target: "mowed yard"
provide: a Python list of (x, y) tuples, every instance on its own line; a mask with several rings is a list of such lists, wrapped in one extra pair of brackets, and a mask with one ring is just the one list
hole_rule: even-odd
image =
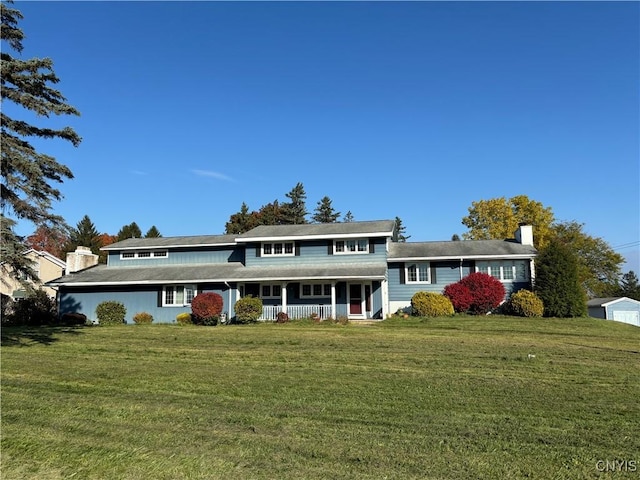
[(640, 328), (593, 319), (523, 319), (493, 316), (390, 320), (373, 325), (332, 325), (301, 323), (206, 327), (167, 325), (139, 325), (77, 328), (3, 329), (1, 359), (2, 397), (2, 479), (431, 479), (551, 479), (638, 478), (640, 470)]

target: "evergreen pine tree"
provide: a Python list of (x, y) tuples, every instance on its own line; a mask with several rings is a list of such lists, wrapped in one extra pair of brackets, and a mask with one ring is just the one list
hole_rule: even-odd
[(336, 223), (340, 215), (340, 212), (335, 212), (332, 206), (332, 201), (328, 196), (324, 196), (317, 204), (315, 211), (315, 213), (312, 217), (313, 221), (320, 223)]
[(349, 223), (354, 221), (354, 218), (352, 213), (350, 210), (344, 215), (343, 220), (344, 223)]
[(95, 226), (87, 214), (76, 224), (76, 229), (72, 229), (69, 237), (69, 241), (65, 248), (65, 252), (72, 252), (79, 246), (89, 247), (93, 254), (100, 255), (100, 249), (103, 245), (102, 244), (101, 237)]
[(294, 188), (290, 192), (286, 194), (286, 197), (290, 199), (290, 202), (284, 203), (282, 206), (282, 224), (303, 224), (307, 223), (306, 217), (308, 213), (306, 209), (306, 194), (302, 183), (298, 182)]
[(158, 238), (163, 236), (161, 234), (155, 225), (153, 225), (147, 232), (145, 235), (145, 238)]
[(548, 317), (578, 317), (586, 315), (586, 295), (579, 281), (578, 262), (576, 255), (571, 249), (556, 239), (551, 239), (547, 246), (541, 250), (536, 259), (535, 268), (536, 272), (535, 283), (535, 292), (544, 303), (544, 315)]
[(396, 216), (395, 219), (395, 226), (392, 238), (392, 242), (405, 242), (411, 237), (404, 235), (406, 228), (402, 224), (402, 220)]
[(117, 235), (117, 241), (120, 241), (131, 238), (141, 238), (142, 234), (140, 229), (136, 222), (132, 222), (131, 224), (123, 226), (120, 230)]
[(62, 193), (53, 185), (73, 177), (71, 170), (51, 156), (40, 153), (33, 146), (30, 139), (64, 139), (77, 147), (82, 140), (71, 127), (58, 128), (38, 127), (18, 118), (11, 118), (4, 107), (5, 99), (43, 118), (53, 115), (79, 115), (78, 110), (66, 103), (65, 96), (50, 86), (60, 82), (53, 70), (53, 61), (48, 58), (34, 58), (23, 60), (14, 57), (9, 52), (21, 53), (24, 34), (17, 24), (24, 17), (18, 10), (11, 8), (3, 0), (0, 4), (1, 21), (0, 38), (9, 48), (3, 48), (0, 54), (1, 85), (0, 92), (3, 105), (0, 116), (1, 134), (1, 174), (2, 178), (0, 202), (1, 213), (0, 224), (0, 256), (3, 262), (16, 277), (37, 278), (30, 261), (22, 254), (26, 249), (23, 239), (14, 232), (17, 220), (30, 220), (36, 227), (45, 226), (54, 229), (67, 228), (64, 218), (52, 213), (52, 201), (62, 199)]
[(627, 297), (636, 300), (640, 301), (640, 284), (637, 276), (634, 271), (629, 271), (623, 275), (619, 283), (619, 287), (617, 295)]

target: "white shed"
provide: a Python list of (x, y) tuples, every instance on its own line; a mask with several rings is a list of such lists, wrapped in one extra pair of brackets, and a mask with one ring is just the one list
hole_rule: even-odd
[(614, 297), (610, 298), (598, 298), (592, 299), (587, 302), (589, 316), (596, 318), (611, 320), (626, 323), (640, 327), (640, 301), (635, 300), (627, 297)]

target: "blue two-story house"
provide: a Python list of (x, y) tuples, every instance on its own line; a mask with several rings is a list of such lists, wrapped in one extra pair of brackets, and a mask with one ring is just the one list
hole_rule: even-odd
[(321, 318), (382, 319), (401, 308), (408, 308), (413, 294), (420, 290), (441, 292), (445, 286), (474, 271), (483, 271), (500, 279), (510, 292), (531, 285), (535, 254), (531, 226), (522, 226), (512, 240), (425, 242), (392, 243), (395, 224), (393, 220), (319, 224), (259, 226), (241, 235), (224, 235), (128, 239), (102, 248), (109, 253), (107, 263), (68, 274), (48, 284), (58, 288), (60, 313), (79, 312), (94, 320), (97, 304), (113, 299), (126, 305), (128, 323), (137, 312), (150, 312), (156, 322), (175, 322), (178, 313), (189, 312), (191, 300), (200, 292), (214, 292), (223, 296), (223, 311), (233, 319), (235, 301), (248, 295), (260, 297), (264, 304), (262, 320), (274, 320), (279, 312), (285, 312), (292, 318), (310, 317), (314, 313)]

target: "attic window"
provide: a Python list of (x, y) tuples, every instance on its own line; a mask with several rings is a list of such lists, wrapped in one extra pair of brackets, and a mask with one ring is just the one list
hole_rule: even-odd
[(169, 253), (165, 250), (157, 251), (147, 250), (142, 251), (129, 251), (121, 252), (120, 259), (145, 259), (163, 257), (167, 257)]

